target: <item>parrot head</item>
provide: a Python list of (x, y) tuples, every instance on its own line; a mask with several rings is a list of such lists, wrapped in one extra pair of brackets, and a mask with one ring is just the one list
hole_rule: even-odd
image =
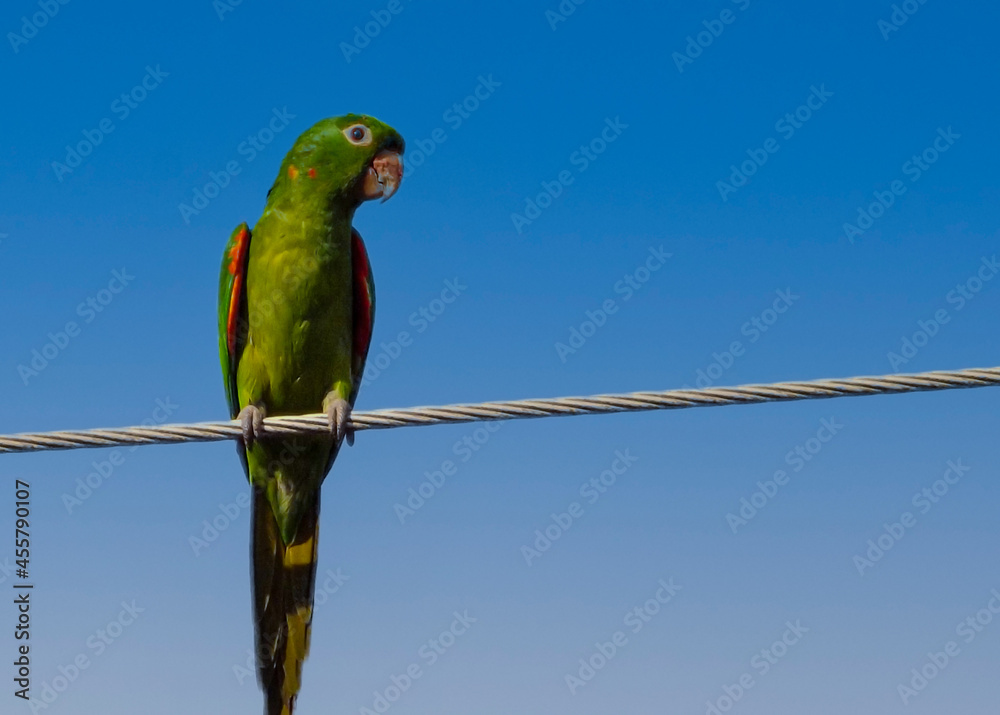
[(399, 187), (403, 173), (402, 155), (405, 147), (404, 140), (395, 129), (371, 116), (350, 114), (319, 121), (299, 137), (283, 162), (275, 187), (286, 181), (304, 189), (308, 188), (328, 194), (335, 202), (347, 204), (352, 210), (365, 201), (379, 198), (385, 201), (392, 197)]

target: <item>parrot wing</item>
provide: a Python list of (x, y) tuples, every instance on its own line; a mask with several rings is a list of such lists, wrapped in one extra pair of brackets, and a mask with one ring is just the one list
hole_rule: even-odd
[(247, 316), (246, 283), (251, 233), (246, 223), (242, 223), (232, 233), (225, 250), (220, 274), (219, 313), (219, 342), (220, 358), (224, 382), (231, 418), (235, 419), (240, 411), (237, 383), (237, 369), (247, 335)]
[(373, 331), (375, 308), (375, 287), (371, 268), (364, 242), (357, 230), (352, 231), (352, 261), (354, 289), (353, 312), (353, 336), (352, 389), (349, 401), (353, 407), (360, 389)]
[[(226, 395), (232, 420), (236, 418), (240, 411), (237, 377), (237, 370), (246, 340), (248, 329), (246, 292), (246, 280), (251, 233), (245, 221), (233, 231), (225, 249), (220, 276), (220, 289), (218, 306), (220, 358)], [(245, 446), (242, 441), (236, 441), (237, 449), (245, 474), (250, 478)]]

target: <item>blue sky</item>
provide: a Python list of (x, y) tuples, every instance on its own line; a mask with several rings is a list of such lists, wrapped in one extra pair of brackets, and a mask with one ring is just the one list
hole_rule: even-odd
[[(223, 419), (226, 412), (216, 352), (216, 283), (223, 244), (235, 224), (255, 221), (285, 151), (317, 119), (346, 112), (372, 113), (407, 138), (408, 174), (392, 202), (360, 208), (355, 224), (367, 241), (379, 292), (372, 374), (358, 409), (996, 365), (1000, 218), (994, 36), (1000, 10), (977, 3), (692, 3), (512, 2), (489, 8), (453, 2), (304, 3), (285, 10), (260, 2), (101, 3), (15, 0), (0, 15), (4, 126), (0, 149), (1, 432)], [(367, 433), (341, 455), (324, 487), (317, 610), (299, 713), (655, 713), (996, 713), (1000, 646), (997, 561), (996, 394), (977, 391), (502, 424), (493, 433), (475, 425)], [(61, 686), (45, 713), (249, 712), (261, 706), (254, 678), (244, 670), (251, 642), (246, 485), (231, 444), (3, 456), (0, 531), (10, 534), (16, 478), (32, 485), (32, 691)], [(18, 713), (32, 710), (13, 698), (8, 665), (3, 697)], [(16, 647), (7, 625), (0, 643), (6, 663)], [(1, 618), (12, 625), (16, 612), (6, 596)]]

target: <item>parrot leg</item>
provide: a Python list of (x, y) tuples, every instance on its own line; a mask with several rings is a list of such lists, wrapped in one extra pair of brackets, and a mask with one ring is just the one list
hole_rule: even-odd
[(324, 401), (324, 410), (327, 414), (330, 430), (338, 443), (347, 436), (349, 445), (353, 443), (353, 429), (349, 433), (347, 425), (352, 408), (349, 402), (340, 397), (336, 392), (329, 392)]
[(264, 407), (250, 404), (241, 410), (237, 417), (241, 424), (243, 435), (243, 439), (246, 446), (248, 448), (263, 435), (264, 428), (263, 423), (265, 416), (265, 412)]

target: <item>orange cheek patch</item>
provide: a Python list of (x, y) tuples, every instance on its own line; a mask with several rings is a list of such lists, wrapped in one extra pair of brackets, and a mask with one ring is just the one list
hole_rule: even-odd
[(298, 169), (294, 165), (290, 165), (288, 169), (288, 175), (292, 180), (296, 179), (299, 173)]

